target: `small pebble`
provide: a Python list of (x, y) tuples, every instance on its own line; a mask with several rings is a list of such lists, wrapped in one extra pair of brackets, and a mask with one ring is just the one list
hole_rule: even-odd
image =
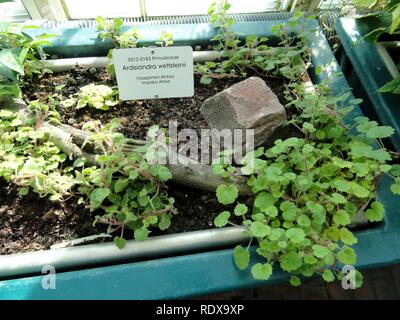
[(88, 72), (92, 75), (93, 75), (97, 73), (97, 69), (94, 67), (90, 67), (92, 68), (89, 68)]
[(4, 238), (8, 236), (9, 235), (9, 231), (8, 231), (5, 229), (0, 229), (0, 237), (4, 237)]
[(69, 118), (67, 122), (68, 122), (68, 124), (72, 125), (76, 123), (76, 119), (72, 118)]
[(201, 51), (201, 49), (202, 49), (200, 45), (196, 45), (195, 47), (195, 51)]

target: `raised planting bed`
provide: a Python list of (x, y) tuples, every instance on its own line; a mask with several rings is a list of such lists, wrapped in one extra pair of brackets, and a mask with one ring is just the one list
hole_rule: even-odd
[[(372, 16), (358, 19), (348, 18), (342, 18), (337, 20), (335, 28), (342, 44), (345, 57), (342, 61), (342, 65), (345, 67), (350, 86), (354, 88), (356, 96), (363, 98), (364, 102), (361, 106), (363, 110), (369, 117), (378, 119), (383, 124), (392, 126), (395, 130), (395, 134), (390, 137), (390, 143), (397, 152), (400, 150), (399, 102), (399, 95), (394, 93), (379, 91), (383, 86), (394, 79), (399, 77), (398, 61), (399, 53), (397, 46), (400, 37), (397, 35), (382, 34), (376, 42), (372, 41), (370, 37), (365, 37), (372, 32), (381, 28), (389, 28), (389, 22)], [(350, 63), (345, 63), (347, 59)]]
[[(0, 270), (5, 278), (18, 278), (0, 282), (0, 298), (121, 298), (125, 299), (172, 298), (191, 296), (272, 282), (289, 280), (295, 286), (305, 277), (320, 273), (328, 282), (340, 274), (341, 264), (350, 264), (360, 268), (400, 261), (400, 251), (397, 245), (399, 222), (397, 215), (398, 207), (389, 190), (394, 178), (378, 172), (392, 170), (381, 160), (390, 157), (386, 151), (370, 147), (386, 127), (376, 127), (378, 133), (358, 132), (353, 128), (352, 133), (370, 137), (356, 138), (349, 136), (349, 130), (361, 113), (344, 78), (338, 75), (339, 68), (316, 21), (309, 19), (304, 23), (298, 14), (289, 22), (293, 26), (288, 30), (289, 21), (237, 23), (234, 28), (263, 37), (276, 38), (285, 34), (301, 35), (305, 42), (298, 46), (290, 40), (283, 49), (261, 48), (275, 52), (263, 62), (273, 62), (275, 67), (261, 69), (248, 67), (246, 77), (256, 75), (264, 80), (285, 106), (289, 124), (275, 131), (276, 136), (265, 141), (264, 146), (270, 151), (257, 157), (258, 163), (268, 164), (261, 170), (269, 170), (262, 187), (257, 184), (261, 169), (247, 167), (248, 173), (233, 180), (216, 175), (222, 168), (215, 168), (189, 187), (184, 185), (200, 171), (191, 166), (186, 179), (174, 179), (175, 168), (168, 164), (172, 182), (166, 181), (168, 196), (176, 198), (169, 228), (159, 232), (160, 223), (140, 218), (141, 226), (131, 225), (139, 241), (127, 240), (125, 248), (119, 249), (111, 242), (4, 256), (0, 257)], [(198, 111), (204, 100), (234, 83), (244, 79), (239, 72), (211, 72), (198, 69), (194, 98), (169, 99), (154, 108), (154, 101), (119, 102), (105, 111), (87, 107), (76, 110), (76, 105), (63, 102), (89, 83), (112, 85), (116, 84), (98, 64), (96, 69), (74, 68), (70, 71), (40, 76), (22, 84), (24, 101), (38, 98), (49, 104), (54, 100), (62, 123), (42, 121), (37, 130), (46, 129), (50, 141), (71, 154), (71, 146), (57, 140), (57, 130), (72, 132), (74, 146), (85, 152), (86, 164), (75, 157), (62, 163), (75, 162), (74, 173), (89, 163), (96, 148), (83, 149), (81, 135), (84, 122), (94, 119), (106, 122), (116, 116), (121, 121), (120, 132), (135, 140), (129, 144), (138, 146), (146, 129), (154, 123), (166, 127), (168, 119), (178, 120), (195, 129), (206, 128), (208, 124)], [(35, 205), (36, 219), (25, 218), (23, 206), (16, 206), (9, 216), (17, 216), (21, 222), (8, 223), (6, 238), (14, 233), (13, 227), (36, 241), (38, 248), (48, 248), (51, 244), (65, 239), (68, 232), (74, 233), (73, 237), (87, 236), (106, 231), (99, 222), (94, 229), (90, 226), (96, 214), (102, 215), (112, 199), (104, 197), (102, 206), (90, 212), (91, 202), (79, 183), (70, 192), (75, 195), (59, 204), (38, 198), (32, 191), (36, 187), (29, 184), (29, 193), (20, 199), (14, 196), (16, 203)], [(312, 188), (321, 188), (318, 196), (307, 187), (296, 195), (281, 186), (281, 190), (270, 190), (279, 181), (296, 189), (322, 168), (328, 169), (326, 175), (318, 178)], [(39, 274), (43, 264), (52, 264), (57, 270), (57, 290), (43, 290), (40, 284), (43, 279)], [(43, 213), (48, 219), (46, 231), (58, 227), (62, 232), (41, 241), (32, 231), (24, 231), (26, 225), (40, 233)], [(209, 24), (178, 27), (213, 36), (217, 31)], [(307, 63), (306, 44), (313, 64), (308, 70), (314, 86), (310, 88), (302, 71)], [(77, 45), (87, 48), (96, 32), (92, 29), (73, 32), (81, 40), (84, 33), (89, 41)], [(359, 212), (366, 217), (366, 223), (350, 232), (348, 228)], [(285, 156), (278, 159), (277, 155), (287, 153), (291, 157), (302, 156), (300, 160), (286, 168)], [(306, 166), (316, 150), (324, 149), (320, 155), (327, 160), (317, 160), (310, 166)], [(126, 220), (112, 214), (109, 218), (112, 225), (119, 226)], [(363, 173), (352, 171), (353, 163), (365, 164)], [(352, 105), (341, 126), (340, 110)], [(132, 240), (134, 232), (126, 227), (123, 236)], [(145, 229), (158, 236), (142, 240)], [(244, 221), (244, 227), (226, 227), (229, 214), (231, 223), (238, 225)], [(250, 237), (254, 238), (251, 244), (264, 243), (262, 247), (250, 245), (247, 253), (246, 246)], [(116, 235), (116, 245), (124, 245), (119, 229)], [(3, 186), (10, 192), (20, 192), (10, 183)], [(191, 45), (198, 44), (196, 32), (191, 34)], [(18, 251), (30, 249), (21, 240)], [(211, 228), (214, 223), (221, 228), (205, 231), (190, 231)], [(366, 119), (360, 117), (358, 125), (368, 126)], [(211, 86), (199, 82), (200, 76), (207, 82), (212, 78)], [(217, 189), (217, 198), (214, 193), (203, 189)], [(360, 154), (354, 143), (367, 154)], [(249, 181), (242, 189), (242, 179)], [(174, 40), (179, 44), (181, 32)], [(256, 61), (255, 57), (248, 57), (246, 61)], [(318, 184), (329, 181), (333, 186)], [(148, 43), (158, 39), (145, 38)], [(229, 249), (215, 250), (228, 245)], [(298, 97), (290, 97), (294, 90)], [(61, 64), (53, 61), (48, 66)], [(28, 274), (35, 274), (30, 277), (20, 278)], [(295, 145), (285, 147), (284, 142)], [(27, 109), (20, 103), (20, 110)], [(78, 205), (80, 196), (84, 202)]]

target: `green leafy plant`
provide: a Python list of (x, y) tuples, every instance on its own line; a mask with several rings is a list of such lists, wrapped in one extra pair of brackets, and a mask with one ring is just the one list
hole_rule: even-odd
[(400, 76), (397, 77), (387, 83), (378, 90), (379, 92), (386, 93), (400, 94)]
[(232, 31), (231, 27), (235, 24), (235, 20), (232, 18), (227, 16), (227, 12), (231, 6), (227, 0), (222, 0), (218, 2), (213, 2), (210, 6), (208, 10), (208, 14), (210, 17), (210, 21), (213, 25), (219, 32), (210, 40), (218, 43), (214, 46), (214, 50), (220, 50), (237, 49), (237, 47), (240, 42), (236, 33)]
[(0, 84), (0, 106), (2, 101), (3, 99), (4, 101), (4, 97), (20, 97), (21, 95), (21, 91), (19, 85), (16, 83), (11, 83), (4, 77), (1, 77), (1, 74), (0, 77), (1, 78), (4, 80), (2, 82), (0, 79), (0, 83), (4, 83), (2, 84)]
[(136, 47), (140, 37), (137, 29), (133, 28), (127, 31), (123, 32), (123, 21), (121, 18), (107, 19), (99, 16), (95, 18), (98, 32), (98, 36), (102, 39), (110, 39), (113, 41), (115, 48), (129, 48)]
[[(140, 37), (139, 33), (136, 28), (131, 28), (130, 30), (123, 32), (123, 20), (120, 18), (108, 19), (98, 16), (96, 19), (96, 24), (99, 38), (104, 40), (109, 39), (113, 42), (114, 48), (133, 48), (137, 47)], [(110, 63), (106, 68), (109, 73), (113, 76), (115, 76), (114, 64)], [(112, 50), (109, 50), (108, 55), (109, 58), (112, 59)]]
[(160, 37), (159, 41), (155, 43), (163, 47), (167, 47), (173, 45), (173, 34), (172, 34), (167, 31), (162, 31), (162, 35)]
[[(81, 202), (89, 201), (90, 211), (101, 211), (105, 213), (97, 216), (95, 222), (109, 224), (109, 232), (119, 231), (120, 235), (114, 239), (117, 246), (121, 248), (125, 245), (124, 234), (128, 228), (133, 231), (135, 240), (143, 240), (147, 238), (151, 227), (157, 227), (163, 231), (170, 226), (172, 215), (176, 213), (174, 206), (174, 199), (167, 196), (164, 182), (171, 178), (171, 174), (166, 166), (158, 165), (152, 165), (145, 159), (148, 145), (132, 148), (132, 140), (124, 137), (124, 135), (116, 131), (120, 125), (118, 119), (114, 119), (113, 121), (103, 126), (97, 122), (90, 122), (85, 124), (84, 129), (91, 133), (86, 143), (93, 145), (100, 154), (93, 161), (96, 166), (86, 167), (80, 171), (76, 171), (76, 176), (80, 184), (79, 191), (86, 195), (87, 199), (81, 198)], [(84, 161), (78, 160), (83, 165)]]
[(61, 102), (62, 107), (70, 107), (75, 106), (76, 110), (87, 106), (101, 110), (109, 110), (109, 107), (116, 105), (119, 102), (116, 98), (117, 92), (108, 86), (104, 85), (90, 84), (80, 88), (78, 93), (67, 99)]
[(44, 45), (51, 45), (49, 39), (55, 36), (51, 34), (44, 34), (40, 35), (34, 39), (27, 35), (24, 31), (38, 27), (30, 26), (24, 26), (22, 27), (10, 24), (0, 24), (0, 90), (3, 95), (18, 97), (21, 93), (19, 87), (22, 77), (31, 77), (35, 74), (39, 74), (43, 72), (52, 72), (46, 69), (40, 59), (46, 57), (41, 47)]
[(268, 39), (264, 37), (259, 37), (255, 35), (248, 35), (242, 44), (235, 32), (230, 28), (234, 25), (235, 20), (225, 15), (230, 6), (227, 1), (221, 1), (218, 5), (214, 3), (209, 10), (211, 21), (218, 31), (216, 36), (211, 40), (219, 42), (213, 49), (222, 50), (221, 61), (206, 62), (203, 64), (196, 64), (195, 68), (195, 73), (202, 75), (200, 82), (207, 85), (211, 83), (213, 79), (246, 76), (250, 71), (258, 75), (265, 75), (282, 76), (287, 78), (292, 81), (296, 81), (299, 78), (306, 72), (307, 66), (303, 61), (308, 61), (309, 52), (303, 41), (303, 33), (301, 32), (296, 36), (290, 36), (290, 32), (289, 28), (297, 26), (304, 29), (304, 25), (306, 20), (301, 12), (295, 12), (294, 16), (290, 19), (288, 24), (280, 24), (275, 27), (274, 32), (282, 39), (280, 46), (272, 48), (267, 45)]
[[(338, 5), (334, 4), (335, 7), (339, 7), (341, 15), (350, 15), (354, 16), (358, 19), (371, 19), (371, 17), (379, 20), (385, 24), (385, 23), (389, 22), (389, 26), (384, 26), (376, 27), (365, 36), (365, 38), (373, 42), (379, 41), (380, 37), (385, 34), (394, 35), (400, 33), (400, 0), (341, 0)], [(400, 94), (400, 77), (397, 77), (390, 81), (380, 88), (378, 91), (384, 93), (389, 93)], [(302, 10), (306, 10), (309, 1), (305, 1), (305, 3), (301, 2), (297, 3), (297, 7)], [(324, 24), (324, 31), (333, 33), (328, 24)], [(320, 22), (324, 23), (321, 18), (325, 16), (324, 10), (319, 11)], [(370, 20), (369, 25), (376, 25), (376, 21)], [(338, 47), (337, 38), (333, 46)], [(329, 39), (334, 39), (338, 37), (332, 35)]]
[[(305, 71), (309, 55), (306, 48), (304, 25), (307, 19), (297, 11), (287, 24), (278, 24), (272, 30), (282, 39), (280, 48), (271, 55), (254, 54), (251, 50), (268, 51), (266, 40), (253, 36), (247, 38), (243, 47), (238, 42), (236, 50), (228, 55), (224, 54), (222, 62), (210, 62), (198, 66), (197, 71), (203, 74), (202, 83), (210, 83), (212, 77), (244, 73), (251, 68), (263, 72), (286, 77), (290, 81), (286, 88), (287, 108), (293, 108), (297, 116), (288, 121), (287, 126), (293, 126), (298, 133), (285, 140), (279, 139), (268, 149), (260, 148), (246, 155), (241, 166), (242, 173), (248, 176), (248, 184), (254, 194), (253, 206), (240, 202), (234, 176), (236, 169), (222, 159), (213, 164), (213, 171), (231, 182), (219, 186), (215, 194), (220, 204), (234, 206), (233, 210), (224, 210), (214, 220), (215, 226), (222, 227), (230, 223), (231, 216), (241, 216), (251, 238), (258, 243), (257, 254), (264, 258), (265, 262), (252, 265), (250, 270), (255, 279), (266, 280), (271, 276), (275, 264), (292, 275), (290, 282), (294, 285), (301, 285), (301, 278), (319, 274), (327, 282), (343, 278), (339, 264), (355, 265), (356, 255), (352, 247), (357, 241), (349, 227), (356, 215), (363, 213), (366, 220), (370, 222), (382, 221), (385, 207), (375, 198), (376, 187), (382, 174), (393, 176), (392, 192), (398, 195), (400, 191), (398, 166), (387, 164), (392, 158), (390, 152), (386, 150), (381, 140), (392, 135), (394, 130), (363, 117), (355, 118), (355, 128), (349, 128), (343, 125), (343, 118), (360, 100), (350, 101), (348, 107), (337, 110), (336, 105), (346, 104), (349, 94), (338, 97), (330, 97), (328, 87), (323, 83), (314, 87), (313, 91), (297, 81)], [(249, 249), (239, 245), (234, 250), (234, 263), (242, 270), (249, 268), (250, 258)], [(294, 37), (289, 33), (294, 26), (301, 31)], [(361, 274), (357, 273), (357, 285), (361, 285), (362, 279)], [(316, 66), (317, 73), (323, 72), (323, 68)]]
[(28, 118), (22, 116), (22, 114), (8, 109), (4, 109), (0, 110), (0, 177), (6, 181), (11, 182), (19, 187), (19, 195), (24, 196), (31, 190), (36, 193), (41, 197), (48, 197), (54, 201), (58, 201), (70, 196), (72, 188), (76, 182), (71, 172), (73, 167), (63, 165), (67, 158), (53, 142), (49, 140), (48, 132), (42, 129), (42, 125), (46, 122), (59, 123), (58, 113), (47, 106), (33, 101), (29, 106), (31, 113)]
[(376, 0), (372, 1), (364, 0), (350, 0), (351, 3), (355, 8), (364, 12), (366, 11), (368, 12), (367, 16), (370, 15), (383, 19), (390, 18), (390, 24), (389, 28), (378, 28), (371, 32), (368, 36), (376, 41), (379, 37), (381, 35), (384, 33), (396, 34), (400, 32), (400, 0)]
[[(243, 161), (242, 173), (249, 176), (248, 183), (254, 194), (254, 201), (251, 209), (239, 202), (237, 190), (232, 186), (220, 186), (217, 190), (218, 201), (223, 204), (236, 203), (234, 212), (224, 211), (215, 218), (215, 226), (222, 227), (229, 223), (229, 219), (232, 215), (241, 216), (250, 236), (258, 242), (257, 254), (265, 258), (265, 263), (253, 265), (250, 270), (254, 278), (265, 280), (269, 278), (275, 265), (292, 274), (291, 283), (298, 286), (301, 282), (300, 277), (308, 277), (319, 273), (327, 282), (343, 276), (338, 264), (355, 265), (357, 256), (351, 246), (358, 242), (349, 227), (354, 217), (361, 212), (367, 221), (373, 222), (382, 221), (384, 214), (384, 207), (375, 197), (376, 187), (382, 174), (391, 174), (395, 180), (391, 190), (396, 194), (400, 194), (399, 173), (398, 166), (388, 164), (392, 156), (384, 147), (380, 139), (390, 137), (395, 131), (390, 127), (380, 125), (363, 117), (355, 118), (355, 129), (358, 133), (352, 134), (349, 128), (342, 124), (342, 119), (352, 108), (351, 104), (357, 104), (361, 101), (351, 101), (348, 108), (337, 109), (336, 104), (346, 102), (347, 94), (337, 97), (328, 96), (326, 87), (322, 84), (315, 86), (315, 92), (309, 92), (296, 83), (296, 95), (288, 105), (297, 109), (299, 113), (297, 117), (289, 121), (288, 125), (298, 129), (300, 135), (283, 140), (277, 139), (273, 147), (266, 149), (260, 148), (246, 155)], [(250, 255), (246, 248), (239, 245), (234, 249), (234, 261), (238, 268), (243, 270), (248, 267)], [(231, 176), (227, 164), (221, 171), (221, 164), (214, 164), (214, 172), (220, 173), (223, 177)], [(375, 141), (380, 148), (372, 148)]]

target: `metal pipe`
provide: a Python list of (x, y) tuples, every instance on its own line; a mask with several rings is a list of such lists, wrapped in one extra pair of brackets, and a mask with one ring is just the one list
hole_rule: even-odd
[(84, 67), (93, 67), (100, 68), (104, 67), (109, 63), (110, 59), (106, 57), (89, 57), (87, 58), (72, 58), (62, 59), (46, 60), (42, 60), (45, 67), (55, 72), (61, 72), (69, 70), (76, 65)]
[[(61, 72), (70, 70), (73, 66), (78, 65), (84, 67), (94, 67), (99, 68), (104, 67), (112, 61), (107, 57), (85, 57), (83, 58), (77, 58), (55, 59), (44, 60), (42, 61), (46, 68), (50, 69), (55, 72)], [(219, 59), (224, 55), (224, 51), (193, 51), (193, 63), (201, 63), (209, 61), (213, 61)], [(275, 48), (271, 48), (263, 51), (251, 50), (251, 54), (256, 55), (273, 55), (277, 53), (279, 49)]]
[[(78, 65), (84, 67), (94, 67), (99, 68), (104, 67), (112, 61), (107, 57), (86, 57), (82, 58), (75, 58), (42, 60), (46, 68), (50, 69), (54, 72), (61, 72), (70, 70), (73, 66)], [(194, 63), (199, 63), (209, 61), (213, 61), (222, 57), (223, 52), (219, 51), (193, 51), (193, 59)]]
[(245, 241), (249, 239), (247, 232), (245, 227), (228, 227), (220, 229), (211, 229), (168, 235), (155, 236), (143, 241), (128, 240), (124, 249), (118, 249), (113, 242), (108, 242), (104, 243), (48, 250), (0, 256), (0, 277), (6, 277), (19, 275), (36, 274), (41, 273), (44, 266), (50, 265), (54, 267), (57, 271), (73, 267), (89, 266), (94, 264), (116, 262), (131, 259), (146, 258), (163, 255), (169, 255), (192, 251), (215, 248), (237, 244)]

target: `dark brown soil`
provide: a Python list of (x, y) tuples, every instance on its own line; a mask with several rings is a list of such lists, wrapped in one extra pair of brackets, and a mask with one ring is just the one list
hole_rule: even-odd
[(0, 254), (10, 254), (20, 252), (39, 250), (47, 248), (56, 243), (66, 241), (93, 234), (104, 232), (101, 227), (95, 228), (92, 225), (92, 215), (81, 206), (77, 206), (75, 199), (70, 199), (64, 204), (55, 203), (43, 198), (32, 192), (20, 199), (17, 195), (18, 191), (13, 185), (0, 180)]
[[(161, 127), (168, 128), (169, 121), (178, 120), (178, 130), (185, 128), (200, 129), (209, 127), (199, 110), (204, 100), (246, 78), (214, 79), (210, 86), (199, 84), (200, 76), (195, 76), (195, 93), (193, 97), (187, 98), (162, 99), (160, 108), (154, 108), (154, 101), (150, 100), (136, 101), (125, 101), (105, 111), (88, 108), (79, 109), (71, 108), (60, 108), (59, 112), (63, 123), (68, 123), (79, 129), (84, 123), (90, 120), (99, 120), (104, 123), (118, 117), (123, 126), (121, 130), (127, 137), (141, 139), (145, 139), (147, 130), (152, 125), (157, 124)], [(79, 87), (95, 82), (112, 86), (116, 84), (104, 70), (100, 70), (90, 73), (88, 69), (76, 68), (71, 72), (46, 75), (35, 81), (34, 85), (28, 83), (23, 90), (25, 94), (24, 99), (29, 100), (39, 99), (45, 101), (53, 94), (56, 100), (62, 100), (68, 98), (70, 94), (78, 91)], [(281, 103), (285, 105), (284, 92), (285, 79), (273, 77), (263, 77), (266, 82), (277, 96)], [(61, 90), (56, 91), (56, 86), (65, 85)]]
[[(55, 244), (79, 238), (106, 232), (106, 226), (99, 224), (92, 226), (95, 215), (82, 205), (77, 205), (75, 198), (69, 199), (62, 205), (40, 197), (32, 192), (22, 198), (17, 197), (18, 189), (12, 185), (0, 180), (0, 254), (11, 254), (46, 249)], [(213, 193), (204, 193), (188, 188), (183, 188), (177, 185), (170, 185), (169, 194), (176, 199), (176, 207), (179, 213), (174, 218), (170, 228), (163, 232), (155, 229), (151, 235), (157, 235), (191, 231), (212, 228), (214, 217), (227, 208), (218, 203)], [(133, 233), (126, 232), (124, 237), (133, 238)], [(245, 203), (252, 199), (241, 199)], [(240, 224), (240, 220), (236, 218), (236, 223)]]
[[(18, 198), (16, 189), (5, 182), (0, 182), (0, 254), (4, 254), (45, 249), (56, 243), (71, 239), (100, 233), (106, 231), (104, 226), (92, 226), (94, 215), (82, 206), (78, 206), (74, 198), (69, 199), (64, 205), (53, 203), (32, 193), (22, 199)], [(63, 123), (67, 123), (79, 128), (88, 120), (99, 120), (106, 122), (114, 118), (119, 118), (123, 126), (121, 130), (128, 137), (144, 139), (147, 128), (157, 123), (162, 127), (168, 127), (168, 121), (177, 119), (180, 128), (208, 128), (207, 124), (198, 111), (205, 99), (243, 79), (238, 78), (214, 80), (211, 86), (204, 86), (199, 83), (199, 77), (195, 78), (195, 96), (190, 98), (163, 99), (161, 112), (155, 112), (151, 101), (137, 101), (123, 102), (107, 111), (101, 111), (91, 108), (86, 108), (78, 110), (61, 108), (59, 110)], [(169, 194), (176, 199), (176, 207), (180, 213), (173, 218), (173, 222), (166, 233), (173, 233), (212, 228), (215, 216), (227, 208), (218, 204), (214, 193), (206, 193), (172, 184), (169, 187)], [(106, 84), (111, 86), (115, 84), (104, 70), (91, 70), (76, 68), (68, 73), (48, 74), (27, 83), (23, 89), (25, 101), (40, 100), (48, 103), (50, 95), (57, 101), (65, 99), (71, 94), (77, 92), (80, 87), (93, 82)], [(284, 104), (284, 80), (280, 78), (263, 78), (277, 95), (280, 101)], [(295, 132), (284, 130), (278, 133), (279, 137), (292, 136)], [(251, 199), (241, 199), (246, 203), (251, 204)], [(158, 231), (154, 231), (153, 235), (162, 234)]]
[[(171, 184), (169, 190), (169, 194), (175, 198), (175, 206), (178, 210), (179, 214), (174, 216), (170, 227), (163, 233), (175, 233), (198, 230), (213, 228), (213, 219), (222, 211), (233, 209), (218, 203), (214, 193), (207, 193), (188, 188), (184, 188), (175, 184)], [(242, 220), (238, 217), (232, 216), (230, 221), (237, 224), (241, 224)], [(241, 202), (251, 206), (252, 198), (242, 198)]]

